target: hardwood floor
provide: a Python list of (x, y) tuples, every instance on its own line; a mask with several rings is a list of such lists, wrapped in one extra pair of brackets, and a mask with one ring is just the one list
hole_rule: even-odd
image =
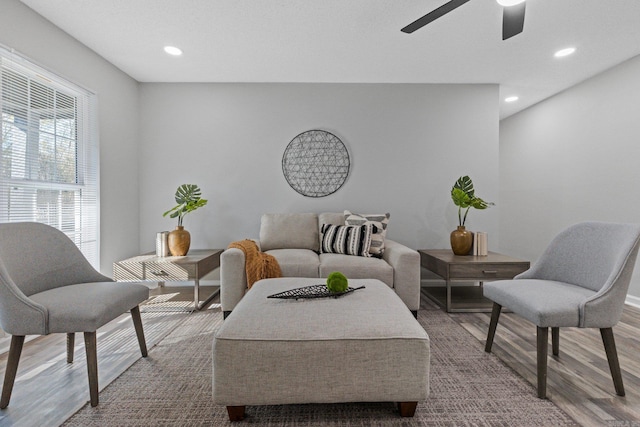
[[(599, 329), (560, 328), (560, 353), (558, 357), (552, 356), (549, 349), (547, 384), (547, 396), (580, 424), (586, 426), (616, 426), (623, 427), (640, 426), (640, 309), (626, 305), (621, 320), (613, 329), (626, 393), (624, 398), (616, 395)], [(536, 325), (511, 313), (503, 313), (499, 321), (492, 352), (534, 386), (537, 384), (536, 369)], [(485, 342), (490, 318), (490, 313), (453, 313), (452, 317), (481, 342)]]
[[(30, 336), (24, 346), (9, 407), (0, 411), (0, 426), (56, 426), (61, 424), (89, 400), (89, 392), (83, 334), (76, 334), (74, 363), (66, 363), (66, 334), (53, 334), (45, 336)], [(130, 313), (125, 313), (97, 330), (99, 385), (100, 391), (141, 357)], [(153, 303), (140, 307), (149, 357), (153, 357), (153, 347), (189, 315), (183, 308), (193, 306), (193, 286), (166, 286), (161, 288), (156, 287), (150, 290), (153, 302), (167, 300), (170, 295), (172, 300), (162, 308)], [(0, 378), (4, 378), (10, 336), (0, 337)], [(217, 287), (202, 286), (200, 290), (201, 299), (211, 294)], [(215, 310), (219, 310), (216, 299), (209, 305)]]
[[(549, 357), (547, 394), (549, 398), (583, 426), (640, 427), (640, 309), (626, 305), (621, 322), (613, 328), (626, 392), (626, 397), (616, 397), (599, 330), (560, 329), (560, 357)], [(51, 422), (46, 425), (57, 425), (74, 411), (68, 403), (68, 395), (88, 400), (88, 390), (82, 338), (76, 339), (76, 360), (73, 369), (64, 364), (66, 347), (64, 333), (35, 338), (25, 345), (12, 401), (8, 409), (0, 412), (0, 425), (44, 425), (35, 421), (38, 414)], [(500, 317), (492, 352), (535, 387), (536, 381), (536, 329), (534, 325), (510, 313), (503, 313)], [(139, 352), (129, 314), (99, 330), (98, 345), (99, 372), (101, 388), (120, 374), (130, 358), (139, 358)], [(489, 313), (455, 313), (450, 316), (480, 341), (484, 343), (489, 323)], [(177, 317), (184, 318), (185, 313), (147, 313), (142, 314), (149, 349), (164, 336), (160, 325)], [(190, 301), (193, 296), (193, 287), (164, 287), (152, 291), (152, 295), (178, 293), (181, 300)], [(110, 333), (119, 337), (111, 344), (101, 346), (101, 337)], [(0, 354), (0, 376), (4, 376), (7, 354)], [(64, 375), (55, 375), (55, 369), (63, 371)], [(219, 301), (217, 296), (211, 306), (217, 306)], [(207, 296), (211, 289), (204, 291)]]

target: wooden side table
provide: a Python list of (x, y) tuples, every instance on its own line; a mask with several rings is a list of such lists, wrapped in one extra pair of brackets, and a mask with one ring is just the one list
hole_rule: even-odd
[[(421, 265), (445, 280), (445, 287), (431, 288), (423, 288), (423, 292), (431, 299), (449, 312), (491, 312), (492, 302), (482, 296), (482, 282), (487, 281), (509, 279), (529, 269), (530, 262), (514, 258), (494, 252), (489, 252), (488, 256), (462, 256), (454, 255), (450, 249), (430, 249), (428, 250), (419, 250), (421, 258)], [(479, 282), (480, 286), (458, 286), (452, 287), (452, 282)]]
[(158, 282), (161, 287), (165, 281), (194, 281), (194, 310), (200, 310), (214, 298), (219, 293), (219, 289), (210, 296), (201, 305), (199, 301), (199, 282), (201, 278), (220, 266), (220, 254), (224, 251), (220, 249), (202, 249), (200, 250), (190, 250), (186, 256), (179, 256), (159, 257), (152, 253), (140, 255), (121, 261), (115, 262), (113, 266), (114, 271), (113, 276), (116, 281), (151, 281)]

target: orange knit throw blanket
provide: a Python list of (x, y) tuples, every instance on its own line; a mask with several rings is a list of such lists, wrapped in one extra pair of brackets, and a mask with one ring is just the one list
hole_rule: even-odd
[(254, 283), (261, 279), (282, 277), (282, 275), (280, 267), (276, 259), (271, 255), (259, 251), (257, 244), (253, 240), (245, 239), (245, 240), (233, 242), (229, 245), (229, 248), (237, 248), (242, 250), (245, 255), (245, 264), (248, 288), (251, 288)]

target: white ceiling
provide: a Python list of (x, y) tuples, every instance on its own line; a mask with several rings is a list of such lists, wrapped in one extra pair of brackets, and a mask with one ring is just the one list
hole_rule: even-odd
[[(514, 94), (521, 99), (511, 105), (501, 101), (500, 116), (504, 118), (640, 53), (640, 0), (527, 0), (524, 32), (506, 41), (501, 41), (502, 9), (494, 0), (473, 0), (412, 34), (401, 33), (401, 28), (448, 0), (90, 0), (20, 0), (139, 82), (295, 82), (390, 83), (499, 83), (501, 98)], [(561, 59), (552, 57), (555, 50), (573, 45), (578, 49), (574, 55)], [(166, 45), (174, 45), (184, 50), (182, 57), (170, 57), (161, 50)]]

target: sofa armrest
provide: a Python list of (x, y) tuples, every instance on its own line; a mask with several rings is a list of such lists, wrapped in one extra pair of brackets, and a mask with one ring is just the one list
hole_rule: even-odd
[(383, 254), (383, 259), (392, 266), (394, 273), (394, 288), (396, 293), (400, 297), (410, 310), (417, 311), (420, 306), (420, 256), (417, 251), (392, 240), (385, 239), (385, 250)]
[[(245, 254), (241, 249), (233, 248), (228, 248), (220, 255), (220, 296), (221, 308), (223, 312), (231, 312), (244, 295), (247, 289), (247, 283), (245, 261)], [(259, 240), (254, 239), (260, 250), (261, 245)]]

